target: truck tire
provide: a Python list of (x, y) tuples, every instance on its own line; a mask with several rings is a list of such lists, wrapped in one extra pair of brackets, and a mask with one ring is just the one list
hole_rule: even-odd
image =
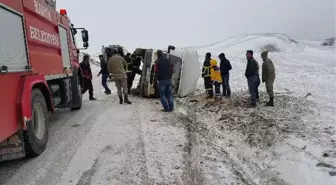
[(49, 121), (50, 114), (49, 113), (45, 99), (42, 93), (39, 89), (34, 89), (32, 90), (31, 101), (32, 117), (31, 121), (27, 124), (27, 130), (23, 132), (24, 139), (25, 145), (26, 156), (29, 157), (35, 157), (39, 155), (45, 150), (47, 143), (48, 139)]
[(73, 101), (71, 109), (74, 110), (78, 110), (82, 108), (82, 96), (80, 84), (80, 76), (75, 74), (74, 74), (71, 85), (73, 86), (71, 87), (76, 87), (72, 89), (72, 95), (73, 97), (72, 96)]

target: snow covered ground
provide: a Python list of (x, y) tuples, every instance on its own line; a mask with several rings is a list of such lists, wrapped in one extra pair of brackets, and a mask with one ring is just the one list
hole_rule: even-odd
[[(236, 36), (214, 44), (198, 47), (201, 62), (206, 52), (211, 52), (216, 57), (220, 52), (224, 52), (232, 63), (231, 80), (232, 97), (218, 104), (203, 99), (203, 82), (200, 78), (198, 87), (193, 96), (177, 100), (176, 113), (168, 114), (160, 111), (161, 107), (159, 100), (131, 96), (132, 105), (119, 105), (117, 101), (116, 89), (113, 82), (108, 82), (112, 90), (112, 95), (105, 96), (98, 77), (99, 65), (96, 61), (92, 63), (94, 92), (98, 100), (93, 102), (88, 100), (88, 95), (84, 94), (83, 109), (78, 111), (59, 110), (53, 116), (47, 149), (42, 155), (36, 158), (7, 162), (0, 165), (0, 184), (9, 185), (23, 184), (36, 185), (91, 185), (106, 184), (127, 185), (131, 184), (150, 185), (335, 185), (336, 177), (335, 94), (335, 72), (336, 66), (335, 47), (321, 47), (320, 42), (314, 41), (296, 42), (285, 35), (277, 34), (256, 34)], [(269, 53), (269, 57), (273, 60), (277, 73), (275, 85), (275, 107), (265, 107), (264, 102), (268, 100), (264, 84), (260, 87), (261, 101), (256, 109), (247, 108), (248, 101), (247, 86), (244, 74), (246, 64), (245, 53), (247, 49), (254, 49), (255, 57), (261, 66), (260, 52), (265, 45), (274, 45), (278, 51)], [(139, 76), (137, 76), (133, 87), (136, 86)], [(97, 61), (97, 56), (92, 56)]]
[[(335, 79), (336, 65), (336, 56), (335, 47), (322, 47), (318, 41), (296, 41), (283, 34), (251, 34), (234, 37), (214, 44), (196, 47), (200, 54), (200, 61), (204, 61), (205, 52), (211, 52), (215, 59), (223, 51), (231, 62), (233, 68), (230, 74), (230, 85), (233, 92), (231, 98), (223, 100), (222, 104), (216, 104), (204, 100), (203, 93), (203, 80), (199, 79), (198, 89), (191, 98), (177, 100), (183, 105), (179, 110), (187, 116), (196, 141), (195, 146), (199, 153), (206, 184), (266, 184), (273, 184), (314, 185), (319, 184), (332, 185), (336, 183), (336, 149), (335, 121), (336, 99), (335, 95), (336, 89)], [(247, 82), (244, 75), (246, 64), (245, 52), (249, 49), (254, 50), (254, 55), (261, 68), (262, 62), (260, 54), (266, 45), (275, 46), (277, 52), (270, 52), (269, 56), (273, 61), (276, 68), (275, 94), (275, 107), (270, 108), (263, 105), (267, 98), (264, 85), (260, 85), (261, 101), (256, 109), (245, 108), (248, 103)]]

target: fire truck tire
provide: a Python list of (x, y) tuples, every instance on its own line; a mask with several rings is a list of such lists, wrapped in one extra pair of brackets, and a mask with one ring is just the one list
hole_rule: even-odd
[(80, 78), (79, 74), (78, 76), (77, 74), (77, 83), (72, 83), (77, 85), (76, 86), (77, 90), (76, 88), (74, 95), (75, 93), (75, 96), (77, 96), (77, 97), (73, 99), (77, 100), (76, 106), (75, 106), (70, 109), (74, 110), (78, 110), (82, 108), (82, 97), (81, 88), (79, 84)]
[(32, 117), (31, 122), (27, 123), (27, 130), (23, 133), (25, 144), (26, 157), (35, 157), (41, 154), (45, 149), (47, 144), (48, 138), (49, 122), (50, 118), (49, 120), (50, 115), (47, 106), (46, 101), (42, 93), (39, 89), (34, 89), (33, 88), (31, 97)]

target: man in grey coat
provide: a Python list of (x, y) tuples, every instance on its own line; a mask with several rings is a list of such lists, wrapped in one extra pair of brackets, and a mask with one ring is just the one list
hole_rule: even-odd
[(269, 96), (269, 100), (270, 99), (268, 103), (266, 103), (266, 106), (274, 106), (274, 97), (273, 86), (275, 78), (275, 70), (273, 62), (268, 57), (268, 51), (265, 51), (261, 53), (261, 57), (263, 61), (262, 68), (262, 82), (265, 83), (267, 92)]

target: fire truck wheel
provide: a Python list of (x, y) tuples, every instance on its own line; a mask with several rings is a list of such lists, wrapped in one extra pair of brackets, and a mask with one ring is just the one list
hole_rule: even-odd
[(27, 123), (27, 129), (24, 133), (25, 148), (27, 157), (34, 157), (39, 155), (45, 150), (47, 143), (48, 138), (49, 120), (49, 115), (50, 115), (48, 111), (46, 102), (44, 97), (42, 93), (39, 89), (33, 89), (32, 91), (31, 100), (32, 114), (32, 118), (30, 123)]

